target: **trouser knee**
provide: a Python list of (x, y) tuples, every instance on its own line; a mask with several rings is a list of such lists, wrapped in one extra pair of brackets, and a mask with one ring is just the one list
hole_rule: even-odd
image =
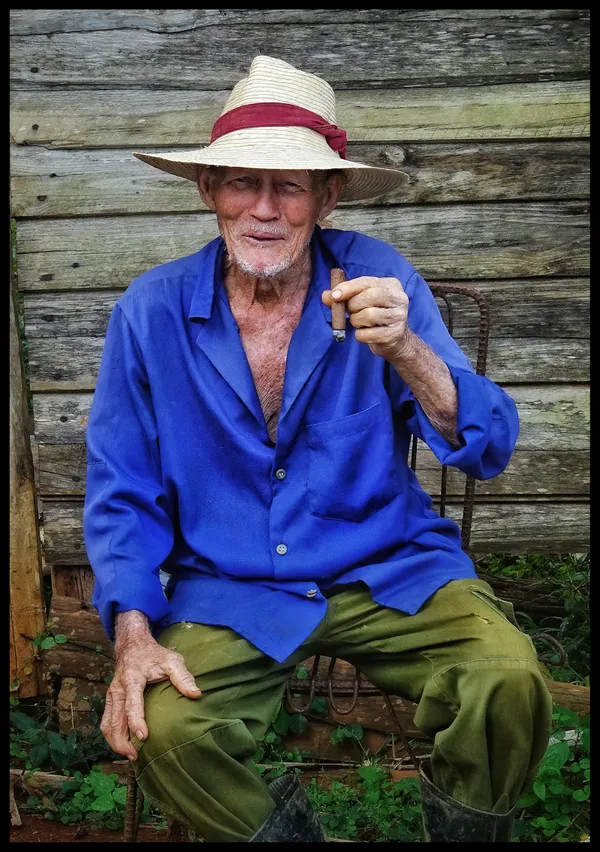
[(487, 705), (487, 718), (491, 724), (508, 725), (512, 728), (519, 723), (529, 725), (534, 723), (540, 732), (549, 731), (552, 714), (552, 700), (540, 670), (536, 664), (516, 660), (513, 665), (504, 663), (488, 680), (487, 687), (483, 692)]
[(528, 750), (533, 747), (536, 755), (546, 747), (552, 720), (552, 699), (536, 661), (532, 659), (509, 659), (499, 657), (474, 660), (454, 665), (428, 683), (414, 722), (429, 734), (444, 733), (444, 738), (454, 740), (458, 755), (470, 744), (480, 749), (483, 741), (492, 739), (496, 744), (503, 743), (509, 750), (512, 744), (518, 743)]

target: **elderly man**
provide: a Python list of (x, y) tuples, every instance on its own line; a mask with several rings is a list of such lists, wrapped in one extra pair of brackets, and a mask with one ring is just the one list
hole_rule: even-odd
[[(508, 607), (477, 577), (454, 522), (439, 516), (406, 462), (411, 434), (425, 441), (439, 460), (481, 480), (498, 475), (508, 463), (519, 431), (515, 403), (492, 381), (478, 375), (448, 333), (427, 283), (392, 246), (362, 234), (319, 227), (340, 200), (370, 199), (401, 184), (402, 174), (345, 159), (345, 133), (336, 126), (334, 92), (323, 79), (261, 55), (231, 93), (206, 148), (184, 153), (135, 155), (157, 168), (196, 182), (205, 205), (216, 214), (220, 236), (196, 253), (149, 270), (134, 281), (112, 311), (88, 429), (88, 474), (84, 526), (88, 553), (96, 578), (94, 603), (115, 646), (116, 666), (101, 727), (113, 750), (136, 761), (137, 780), (146, 796), (210, 841), (317, 841), (324, 834), (295, 775), (264, 784), (250, 760), (273, 717), (296, 665), (316, 652), (348, 659), (381, 689), (419, 703), (415, 723), (434, 739), (433, 754), (420, 770), (425, 838), (432, 840), (509, 840), (517, 798), (546, 751), (552, 706), (530, 639), (519, 631)], [(341, 302), (349, 321), (345, 334), (338, 309)], [(163, 591), (161, 571), (170, 577)]]

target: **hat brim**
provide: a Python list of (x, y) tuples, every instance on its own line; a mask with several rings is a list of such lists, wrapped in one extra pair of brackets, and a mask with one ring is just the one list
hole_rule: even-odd
[(409, 175), (399, 170), (373, 166), (343, 159), (329, 147), (322, 136), (304, 128), (285, 128), (271, 127), (237, 131), (222, 137), (206, 147), (190, 151), (171, 152), (159, 155), (154, 153), (132, 152), (135, 157), (162, 171), (196, 182), (197, 178), (197, 167), (212, 165), (245, 168), (268, 169), (321, 170), (342, 169), (348, 178), (339, 201), (371, 200), (408, 184)]

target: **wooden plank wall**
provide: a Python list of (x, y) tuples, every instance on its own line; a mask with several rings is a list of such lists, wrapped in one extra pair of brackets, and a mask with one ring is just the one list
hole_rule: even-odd
[(34, 471), (30, 443), (30, 431), (24, 366), (21, 353), (14, 282), (11, 274), (9, 321), (9, 389), (10, 417), (9, 440), (10, 448), (9, 551), (10, 630), (9, 634), (10, 656), (10, 689), (21, 698), (34, 697), (44, 690), (44, 676), (32, 640), (45, 629), (45, 615), (42, 584), (41, 550), (38, 529)]
[[(80, 526), (85, 477), (85, 428), (110, 309), (132, 278), (154, 265), (194, 251), (217, 233), (214, 217), (203, 206), (194, 185), (137, 162), (131, 151), (187, 149), (208, 143), (210, 129), (231, 89), (258, 53), (273, 55), (326, 77), (337, 91), (339, 124), (348, 130), (350, 158), (402, 168), (406, 177), (402, 188), (375, 202), (342, 205), (330, 216), (334, 227), (355, 229), (391, 241), (430, 281), (471, 284), (487, 295), (492, 310), (488, 374), (516, 398), (521, 417), (521, 433), (514, 457), (503, 476), (478, 484), (471, 545), (477, 552), (578, 551), (589, 548), (589, 10), (36, 10), (11, 10), (11, 211), (17, 222), (19, 288), (24, 294), (47, 563), (54, 565), (55, 593), (88, 599), (89, 576)], [(432, 459), (424, 452), (419, 462), (425, 484), (435, 492), (438, 483)], [(451, 474), (449, 514), (458, 517), (462, 478)], [(465, 314), (459, 337), (469, 354), (474, 354), (474, 325)]]

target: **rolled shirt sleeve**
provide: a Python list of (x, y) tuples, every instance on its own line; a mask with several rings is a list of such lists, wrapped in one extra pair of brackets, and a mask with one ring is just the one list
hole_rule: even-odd
[(410, 329), (428, 345), (447, 365), (457, 390), (457, 434), (460, 446), (455, 448), (434, 428), (412, 391), (395, 370), (391, 369), (391, 394), (394, 407), (401, 411), (411, 432), (426, 443), (441, 463), (455, 467), (468, 475), (480, 480), (488, 479), (498, 475), (506, 468), (514, 450), (519, 432), (519, 419), (515, 402), (504, 390), (488, 378), (476, 374), (469, 360), (448, 331), (431, 290), (418, 273), (414, 273), (405, 287), (409, 300), (408, 322)]
[(88, 557), (96, 578), (92, 601), (98, 611), (109, 639), (114, 640), (114, 619), (117, 612), (135, 609), (144, 612), (151, 623), (161, 620), (170, 610), (160, 579), (160, 568), (171, 552), (174, 540), (173, 528), (162, 487), (158, 438), (148, 379), (139, 346), (123, 311), (117, 302), (110, 318), (86, 435), (88, 465), (83, 522), (84, 536)]

